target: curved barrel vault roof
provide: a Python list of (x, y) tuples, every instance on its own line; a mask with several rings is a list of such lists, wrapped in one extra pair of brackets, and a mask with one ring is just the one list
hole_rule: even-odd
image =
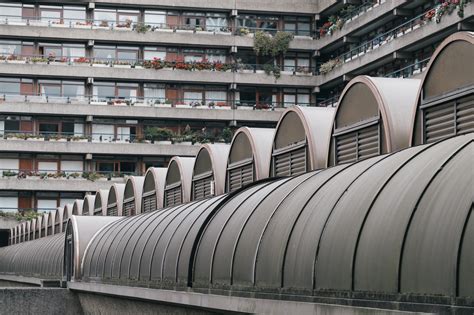
[(438, 99), (444, 99), (448, 100), (457, 94), (463, 96), (473, 95), (474, 91), (474, 32), (457, 32), (448, 37), (436, 48), (424, 73), (412, 111), (410, 134), (410, 144), (415, 145), (423, 143), (422, 134), (421, 108), (422, 102), (427, 102)]
[(410, 143), (410, 131), (411, 125), (410, 120), (413, 110), (413, 106), (421, 81), (416, 79), (382, 78), (378, 77), (362, 76), (357, 76), (348, 83), (344, 89), (340, 97), (334, 118), (333, 130), (346, 128), (355, 125), (360, 124), (380, 114), (383, 126), (382, 131), (383, 138), (382, 141), (383, 146), (382, 153), (388, 153), (409, 147)]
[(154, 194), (156, 199), (156, 208), (154, 210), (163, 208), (164, 204), (163, 198), (165, 182), (166, 178), (167, 168), (163, 168), (149, 167), (145, 175), (142, 192), (142, 210), (144, 205), (143, 200), (150, 194)]
[(82, 215), (83, 211), (83, 206), (84, 200), (82, 199), (76, 199), (73, 204), (72, 215)]
[(107, 212), (108, 197), (109, 193), (109, 189), (101, 189), (96, 192), (94, 202), (94, 211), (100, 207), (102, 210), (101, 214), (99, 215), (106, 216)]
[(225, 189), (225, 185), (226, 169), (228, 157), (230, 149), (230, 144), (217, 143), (215, 144), (203, 144), (200, 148), (196, 157), (195, 163), (193, 167), (193, 177), (199, 174), (211, 171), (214, 177), (215, 187), (215, 195), (220, 195), (224, 193)]
[(191, 201), (191, 189), (193, 169), (195, 161), (195, 157), (186, 157), (174, 156), (170, 161), (168, 165), (165, 182), (165, 189), (167, 185), (179, 182), (181, 183), (182, 191), (182, 201), (183, 203)]
[(95, 197), (97, 196), (90, 194), (86, 194), (83, 201), (83, 215), (88, 215), (92, 216), (94, 212), (94, 207)]
[[(474, 284), (471, 280), (474, 273), (474, 216), (470, 215), (472, 211), (474, 177), (471, 171), (474, 148), (474, 132), (432, 144), (419, 146), (349, 164), (344, 164), (294, 177), (275, 179), (255, 183), (234, 193), (177, 206), (116, 221), (100, 232), (90, 244), (84, 258), (83, 281), (129, 285), (150, 285), (154, 287), (172, 288), (192, 285), (193, 289), (209, 292), (235, 291), (279, 293), (312, 296), (327, 292), (367, 292), (384, 296), (397, 294), (446, 297), (468, 297), (474, 295)], [(111, 246), (116, 249), (114, 253), (106, 253)]]
[(236, 131), (232, 140), (227, 163), (227, 166), (237, 161), (248, 158), (252, 158), (254, 162), (256, 176), (255, 180), (261, 180), (269, 177), (270, 164), (272, 148), (272, 143), (276, 129), (266, 128), (257, 128), (241, 127)]
[(107, 199), (107, 216), (109, 210), (112, 206), (112, 205), (116, 204), (117, 210), (117, 216), (122, 216), (123, 204), (124, 196), (125, 184), (121, 183), (115, 183), (110, 187)]
[(135, 210), (134, 215), (141, 213), (142, 198), (142, 194), (144, 183), (145, 176), (129, 176), (126, 181), (124, 191), (123, 204), (123, 208), (127, 202), (133, 200), (134, 204), (134, 208)]
[(331, 108), (293, 106), (285, 111), (282, 115), (277, 125), (273, 140), (272, 152), (275, 150), (290, 146), (295, 143), (307, 139), (309, 155), (309, 170), (321, 169), (327, 167), (327, 163), (329, 143), (332, 129), (332, 124), (334, 117), (335, 109)]

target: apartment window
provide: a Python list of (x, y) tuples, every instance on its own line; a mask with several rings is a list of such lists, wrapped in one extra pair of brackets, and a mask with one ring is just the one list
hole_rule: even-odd
[(53, 198), (55, 199), (37, 199), (37, 203), (36, 207), (38, 212), (44, 212), (56, 210), (58, 206), (58, 202), (57, 198)]
[(85, 55), (85, 45), (81, 44), (73, 44), (43, 43), (39, 43), (39, 54), (50, 59), (58, 60), (62, 60), (64, 58), (69, 59), (74, 59), (86, 56)]
[(194, 105), (201, 105), (201, 104), (203, 100), (203, 91), (193, 90), (187, 90), (189, 91), (184, 91), (184, 102), (185, 104)]
[(206, 59), (210, 62), (215, 62), (226, 63), (227, 55), (226, 51), (224, 50), (210, 49), (206, 51)]
[(132, 63), (138, 61), (138, 55), (139, 49), (138, 47), (118, 46), (94, 46), (94, 57), (96, 60), (109, 61), (117, 60), (122, 61), (126, 61)]
[(239, 27), (253, 29), (255, 29), (257, 26), (256, 16), (250, 15), (245, 15), (243, 16), (238, 16), (237, 22)]
[(306, 89), (297, 89), (285, 88), (283, 91), (283, 95), (284, 107), (290, 107), (295, 105), (304, 106), (309, 106), (310, 104), (310, 90)]
[(138, 84), (132, 83), (117, 83), (116, 94), (116, 96), (120, 99), (134, 99), (137, 97), (138, 93)]
[(22, 15), (22, 4), (20, 3), (10, 3), (0, 2), (0, 18), (3, 20), (7, 19), (11, 20), (16, 18), (14, 17), (21, 17)]
[(216, 32), (223, 31), (221, 32), (228, 31), (228, 22), (227, 17), (225, 14), (219, 13), (207, 13), (206, 16), (206, 30)]
[(306, 53), (301, 53), (289, 52), (291, 53), (287, 53), (284, 57), (284, 68), (283, 66), (284, 71), (300, 72), (307, 73), (311, 72), (310, 63), (310, 55)]
[(144, 50), (144, 60), (154, 60), (156, 57), (156, 59), (165, 60), (166, 58), (166, 48), (162, 47), (145, 47)]
[(78, 97), (84, 95), (84, 82), (72, 81), (48, 80), (39, 80), (38, 82), (40, 93), (43, 97)]
[(0, 93), (3, 95), (7, 94), (8, 95), (18, 95), (20, 94), (21, 84), (21, 79), (11, 78), (0, 78)]
[(0, 52), (1, 56), (20, 55), (21, 53), (22, 42), (20, 41), (2, 41), (4, 40), (0, 41)]
[(117, 161), (113, 162), (99, 161), (97, 163), (97, 169), (99, 172), (108, 173), (112, 173), (131, 174), (135, 173), (136, 162), (126, 161)]
[(94, 84), (93, 91), (94, 98), (100, 100), (100, 101), (109, 99), (113, 98), (118, 99), (135, 99), (138, 95), (138, 91), (139, 87), (138, 83), (125, 83), (103, 82), (98, 82)]
[(154, 103), (155, 101), (164, 102), (166, 99), (166, 92), (165, 85), (159, 84), (148, 84), (148, 83), (144, 85), (144, 94), (145, 100), (149, 101)]
[(216, 103), (214, 104), (218, 106), (222, 105), (226, 105), (227, 103), (227, 91), (223, 90), (208, 90), (205, 92), (206, 96), (206, 102), (207, 104), (211, 102)]
[(190, 28), (193, 29), (200, 27), (203, 28), (205, 27), (205, 15), (204, 13), (194, 12), (186, 12), (184, 13), (183, 13), (185, 25)]
[(62, 11), (62, 7), (60, 6), (51, 6), (41, 5), (40, 8), (40, 13), (41, 21), (46, 22), (50, 22), (54, 23), (61, 24)]
[(202, 62), (205, 56), (204, 50), (194, 49), (185, 49), (183, 50), (184, 60), (186, 62)]
[(58, 172), (59, 168), (59, 164), (58, 160), (41, 160), (37, 161), (37, 168), (38, 172), (43, 173), (54, 174)]
[(41, 21), (56, 24), (61, 24), (80, 23), (86, 20), (86, 14), (85, 7), (64, 6), (39, 5)]
[(157, 11), (145, 10), (144, 17), (144, 21), (145, 25), (150, 25), (154, 27), (162, 28), (166, 26), (166, 11)]
[(282, 29), (286, 32), (289, 32), (299, 36), (310, 36), (311, 34), (311, 18), (309, 17), (303, 17), (285, 16), (284, 19), (284, 29)]
[(99, 8), (94, 11), (94, 20), (102, 27), (109, 27), (113, 25), (117, 27), (124, 27), (129, 28), (138, 22), (139, 10), (123, 10), (103, 9)]
[(124, 125), (126, 126), (117, 126), (116, 129), (116, 139), (120, 141), (128, 141), (126, 142), (133, 141), (136, 137), (137, 131), (135, 126), (128, 126)]
[(74, 24), (83, 23), (86, 19), (86, 12), (84, 7), (76, 7), (64, 6), (63, 9), (63, 15), (64, 23), (67, 24)]

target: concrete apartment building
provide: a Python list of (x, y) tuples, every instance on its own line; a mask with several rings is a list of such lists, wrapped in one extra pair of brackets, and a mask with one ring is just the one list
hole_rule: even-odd
[[(434, 9), (439, 2), (431, 0), (403, 1), (376, 0), (364, 1), (269, 0), (255, 1), (135, 0), (51, 1), (0, 2), (0, 209), (11, 211), (22, 209), (50, 210), (68, 204), (88, 193), (110, 188), (115, 183), (124, 183), (123, 175), (144, 175), (148, 167), (165, 167), (173, 156), (195, 156), (200, 146), (192, 145), (187, 137), (191, 131), (204, 137), (203, 141), (220, 141), (225, 128), (250, 127), (275, 127), (284, 108), (294, 105), (335, 107), (348, 81), (360, 74), (385, 77), (417, 77), (422, 73), (437, 45), (448, 36), (460, 30), (474, 30), (473, 5), (466, 1), (454, 11)], [(291, 33), (293, 37), (284, 53), (257, 55), (254, 48), (260, 30), (278, 37), (279, 32)], [(173, 130), (173, 137), (150, 140), (150, 131), (153, 127)]]

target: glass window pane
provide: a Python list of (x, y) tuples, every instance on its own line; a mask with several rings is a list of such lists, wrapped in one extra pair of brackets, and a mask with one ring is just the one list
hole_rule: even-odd
[(94, 58), (100, 60), (108, 60), (115, 59), (115, 47), (102, 47), (100, 48), (94, 48)]
[(67, 25), (68, 24), (70, 23), (74, 25), (78, 22), (84, 22), (86, 19), (86, 15), (85, 8), (70, 8), (66, 9), (66, 7), (63, 12), (64, 21)]
[(137, 61), (138, 57), (138, 52), (136, 51), (117, 51), (117, 59), (121, 61), (133, 62)]
[(83, 96), (84, 94), (84, 84), (80, 83), (76, 84), (64, 84), (63, 87), (63, 96), (66, 97), (74, 97)]
[(156, 26), (162, 26), (166, 24), (166, 14), (165, 12), (155, 11), (156, 12), (150, 11), (145, 11), (144, 19), (144, 23), (149, 25)]
[(111, 25), (111, 24), (115, 24), (116, 20), (117, 14), (115, 10), (105, 10), (101, 9), (99, 10), (95, 10), (94, 15), (95, 24), (96, 24), (102, 27), (107, 27)]
[(61, 96), (61, 87), (57, 85), (47, 85), (45, 84), (40, 86), (41, 94), (41, 95), (46, 96), (52, 96), (52, 97), (56, 96)]
[(22, 15), (22, 11), (21, 4), (14, 4), (0, 3), (0, 18), (4, 19), (4, 18), (21, 17)]
[(19, 95), (20, 93), (20, 82), (10, 82), (0, 81), (0, 93), (2, 94), (6, 94)]
[(157, 59), (165, 60), (166, 58), (166, 52), (162, 51), (144, 51), (144, 59), (147, 60), (152, 60), (156, 58)]

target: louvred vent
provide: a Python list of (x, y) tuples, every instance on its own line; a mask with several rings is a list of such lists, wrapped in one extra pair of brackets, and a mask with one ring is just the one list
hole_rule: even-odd
[(178, 205), (182, 203), (182, 192), (181, 185), (179, 185), (179, 186), (165, 190), (165, 206), (167, 207), (175, 205)]
[(254, 181), (254, 177), (253, 164), (252, 163), (239, 167), (228, 170), (228, 184), (229, 192), (234, 191), (253, 182)]
[(307, 171), (307, 150), (305, 146), (298, 149), (273, 156), (274, 170), (274, 176), (293, 176), (302, 174)]
[(157, 209), (156, 192), (153, 192), (153, 193), (143, 198), (143, 203), (142, 208), (143, 206), (142, 212), (149, 212), (153, 211)]
[(379, 124), (357, 130), (335, 137), (336, 162), (337, 164), (354, 162), (360, 160), (376, 156), (380, 154), (380, 149)]

